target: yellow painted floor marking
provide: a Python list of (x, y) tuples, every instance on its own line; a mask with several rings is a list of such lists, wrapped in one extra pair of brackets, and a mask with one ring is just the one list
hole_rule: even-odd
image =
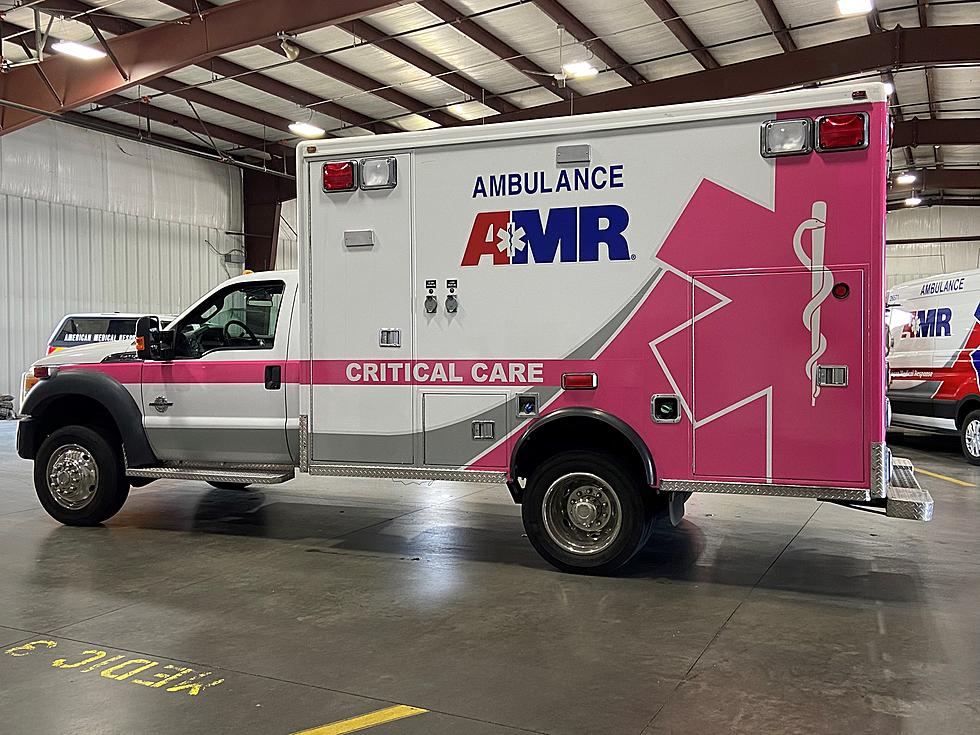
[(942, 480), (964, 487), (969, 487), (973, 488), (977, 487), (975, 484), (937, 473), (924, 469), (920, 466), (916, 465), (915, 468), (915, 472), (924, 474), (930, 477)]
[(393, 721), (425, 713), (428, 710), (402, 705), (397, 705), (360, 716), (293, 733), (293, 735), (344, 735)]

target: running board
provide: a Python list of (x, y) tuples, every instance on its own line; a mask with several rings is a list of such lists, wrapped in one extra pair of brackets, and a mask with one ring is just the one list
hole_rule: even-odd
[(257, 469), (241, 469), (190, 467), (145, 467), (141, 468), (127, 468), (126, 473), (128, 477), (137, 478), (186, 480), (212, 482), (222, 482), (244, 484), (278, 484), (293, 479), (296, 471), (292, 468), (282, 468), (261, 470)]
[(934, 503), (930, 493), (919, 485), (914, 473), (914, 466), (909, 459), (893, 457), (892, 462), (892, 474), (886, 502), (886, 515), (890, 517), (922, 521), (930, 521), (933, 516)]

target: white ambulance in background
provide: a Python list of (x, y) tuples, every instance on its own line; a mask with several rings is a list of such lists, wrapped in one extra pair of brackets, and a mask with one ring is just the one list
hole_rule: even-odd
[(890, 372), (889, 398), (891, 402), (893, 426), (959, 434), (963, 453), (970, 463), (980, 466), (980, 388), (977, 383), (980, 357), (980, 268), (911, 281), (897, 286), (888, 293), (887, 318), (890, 331), (890, 348), (888, 360)]

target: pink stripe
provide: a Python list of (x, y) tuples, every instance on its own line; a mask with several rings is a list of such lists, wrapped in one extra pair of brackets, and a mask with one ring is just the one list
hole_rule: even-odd
[(560, 386), (563, 373), (588, 373), (597, 371), (597, 363), (590, 360), (488, 360), (374, 360), (352, 361), (348, 360), (232, 361), (191, 361), (76, 364), (62, 366), (62, 370), (86, 369), (101, 372), (124, 384), (157, 383), (204, 384), (249, 384), (264, 383), (266, 367), (270, 365), (282, 366), (282, 382), (286, 384), (310, 384), (321, 385), (425, 385), (496, 386), (525, 385)]
[(531, 385), (560, 386), (562, 374), (568, 372), (595, 372), (596, 364), (589, 360), (371, 360), (360, 361), (340, 360), (315, 360), (312, 367), (312, 382), (316, 385), (458, 385), (462, 386), (509, 385)]

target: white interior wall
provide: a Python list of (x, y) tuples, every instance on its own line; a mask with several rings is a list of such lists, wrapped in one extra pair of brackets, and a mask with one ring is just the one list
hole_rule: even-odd
[(241, 173), (233, 167), (54, 122), (43, 122), (0, 138), (0, 299), (0, 393), (16, 394), (22, 371), (45, 352), (47, 338), (64, 313), (84, 311), (179, 312), (210, 287), (236, 272), (227, 270), (222, 257), (209, 248), (208, 242), (222, 252), (241, 246), (240, 238), (224, 234), (243, 231)]
[(886, 263), (887, 283), (889, 287), (909, 280), (962, 270), (980, 268), (980, 207), (935, 206), (903, 209), (890, 212), (887, 218), (887, 240), (900, 240), (951, 237), (967, 237), (976, 238), (969, 241), (946, 243), (887, 244), (886, 249)]

